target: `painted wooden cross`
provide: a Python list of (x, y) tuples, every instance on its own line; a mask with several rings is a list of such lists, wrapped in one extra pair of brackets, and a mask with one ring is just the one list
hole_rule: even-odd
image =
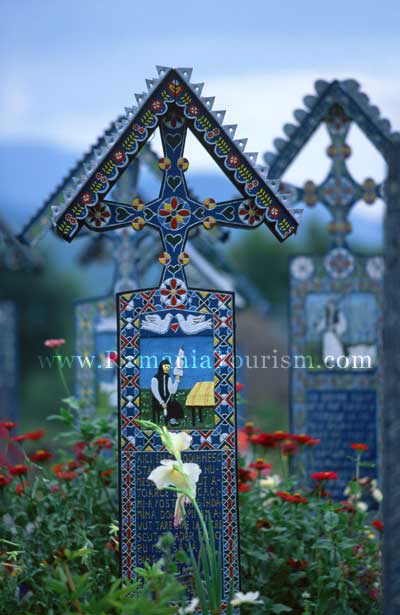
[[(232, 584), (237, 588), (239, 583), (236, 483), (236, 444), (234, 310), (234, 294), (220, 290), (188, 289), (184, 268), (189, 261), (186, 245), (189, 232), (200, 224), (211, 230), (216, 224), (253, 229), (264, 223), (281, 242), (296, 232), (298, 224), (295, 215), (285, 207), (286, 196), (279, 194), (279, 180), (267, 179), (267, 169), (254, 167), (257, 155), (245, 152), (246, 140), (233, 141), (236, 126), (222, 126), (225, 111), (212, 112), (213, 98), (201, 98), (202, 84), (190, 84), (191, 70), (158, 67), (159, 79), (147, 81), (149, 93), (136, 96), (140, 108), (126, 108), (126, 117), (118, 121), (85, 163), (86, 175), (67, 183), (64, 189), (65, 203), (54, 208), (54, 224), (59, 234), (70, 242), (83, 226), (98, 232), (130, 226), (139, 231), (146, 225), (159, 233), (163, 247), (158, 260), (163, 266), (160, 288), (118, 293), (120, 374), (119, 400), (120, 422), (120, 478), (122, 575), (127, 579), (134, 577), (134, 568), (156, 558), (155, 545), (161, 532), (171, 530), (174, 502), (173, 493), (157, 494), (147, 477), (167, 454), (159, 435), (139, 428), (138, 418), (151, 419), (173, 429), (188, 430), (192, 438), (190, 451), (184, 453), (185, 459), (198, 463), (202, 470), (198, 488), (199, 504), (212, 519), (223, 562), (222, 574), (225, 602)], [(133, 195), (131, 205), (104, 199), (157, 127), (160, 131), (164, 154), (158, 163), (163, 173), (160, 196), (147, 204)], [(199, 203), (186, 187), (185, 174), (190, 163), (184, 156), (185, 139), (188, 127), (241, 194), (241, 198), (217, 203), (210, 197)], [(176, 539), (184, 548), (188, 541), (196, 545), (196, 522), (193, 510), (189, 510), (186, 529), (175, 528)]]

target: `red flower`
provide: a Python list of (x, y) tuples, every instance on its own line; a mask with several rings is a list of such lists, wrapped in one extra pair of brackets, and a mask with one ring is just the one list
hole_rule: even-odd
[(250, 491), (250, 486), (247, 484), (244, 483), (240, 484), (238, 488), (239, 492), (246, 493)]
[(271, 528), (271, 524), (269, 520), (267, 519), (260, 519), (256, 521), (256, 529), (258, 530), (265, 529), (269, 529)]
[(377, 529), (380, 533), (383, 533), (384, 529), (384, 523), (380, 520), (377, 519), (372, 522), (372, 526)]
[(110, 477), (113, 473), (113, 469), (111, 468), (100, 472), (100, 475), (102, 479), (105, 484), (109, 484), (110, 482)]
[(279, 497), (283, 500), (292, 503), (300, 504), (304, 504), (308, 503), (309, 500), (306, 498), (297, 493), (293, 495), (292, 495), (287, 492), (277, 491), (275, 495)]
[(70, 481), (78, 477), (78, 473), (74, 471), (70, 470), (66, 470), (62, 471), (56, 472), (56, 476), (61, 480)]
[(87, 447), (87, 443), (83, 441), (79, 442), (76, 442), (73, 447), (77, 460), (82, 463), (90, 461), (90, 457), (84, 454), (83, 450)]
[(290, 433), (285, 432), (278, 430), (280, 431), (275, 431), (273, 435), (277, 441), (282, 440), (286, 440), (291, 438), (292, 437)]
[(329, 471), (327, 472), (318, 472), (311, 474), (311, 478), (318, 481), (329, 480), (337, 480), (338, 476), (336, 472)]
[(51, 452), (41, 449), (34, 453), (29, 455), (29, 457), (33, 462), (37, 462), (46, 461), (50, 460), (53, 456)]
[(309, 563), (305, 560), (296, 560), (292, 558), (288, 558), (287, 563), (290, 566), (295, 569), (297, 569), (299, 570), (307, 568), (308, 564)]
[(310, 436), (305, 434), (293, 434), (291, 437), (291, 439), (299, 444), (307, 444), (314, 439)]
[(312, 438), (305, 444), (308, 446), (314, 446), (320, 444), (321, 440), (319, 439)]
[(238, 472), (238, 478), (240, 482), (248, 482), (253, 480), (253, 478), (252, 474), (249, 470), (242, 468), (239, 467)]
[(3, 488), (13, 480), (11, 478), (4, 475), (5, 474), (0, 474), (0, 488)]
[(265, 470), (270, 470), (272, 469), (272, 465), (267, 463), (265, 463), (263, 459), (258, 459), (254, 462), (249, 464), (249, 467), (260, 471)]
[(263, 433), (256, 435), (252, 435), (251, 440), (254, 444), (264, 446), (262, 447), (269, 448), (275, 448), (277, 443), (277, 441), (274, 435), (267, 433)]
[(240, 393), (245, 387), (245, 385), (241, 383), (237, 382), (236, 385), (236, 392)]
[(95, 440), (95, 443), (100, 449), (105, 448), (110, 449), (112, 448), (112, 444), (110, 439), (107, 437), (100, 437)]
[(61, 346), (65, 344), (65, 339), (59, 338), (61, 339), (51, 339), (45, 340), (44, 345), (51, 348), (57, 347)]
[(18, 495), (22, 495), (24, 493), (25, 489), (25, 488), (30, 486), (30, 483), (24, 480), (22, 484), (18, 484), (16, 485), (15, 490)]
[(35, 430), (37, 431), (28, 432), (25, 434), (20, 434), (22, 435), (12, 437), (11, 440), (17, 442), (22, 442), (28, 440), (34, 441), (39, 439), (43, 437), (45, 435), (45, 431), (43, 430)]
[(358, 451), (367, 451), (368, 449), (368, 445), (361, 443), (354, 443), (350, 445), (352, 449)]
[(21, 464), (17, 464), (9, 469), (10, 474), (14, 476), (19, 476), (26, 475), (28, 471), (28, 469), (26, 465)]
[(355, 511), (354, 505), (347, 501), (342, 501), (341, 504), (343, 505), (335, 510), (336, 513), (345, 512), (354, 513)]
[(109, 357), (110, 361), (111, 361), (116, 364), (118, 363), (118, 353), (116, 351), (112, 351), (109, 353)]
[(9, 421), (5, 421), (0, 423), (0, 427), (4, 428), (8, 430), (10, 430), (16, 427), (17, 425), (17, 423), (15, 422)]
[(287, 442), (283, 442), (281, 449), (284, 456), (288, 456), (297, 454), (298, 450), (298, 446), (297, 443), (290, 440), (285, 441)]

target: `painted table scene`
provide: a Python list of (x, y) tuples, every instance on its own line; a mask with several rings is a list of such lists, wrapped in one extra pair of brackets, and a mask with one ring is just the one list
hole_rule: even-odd
[[(363, 79), (341, 78), (348, 69), (348, 50), (341, 56), (321, 47), (319, 70), (303, 60), (304, 49), (316, 60), (314, 22), (305, 24), (303, 14), (280, 20), (278, 7), (257, 7), (257, 27), (247, 6), (228, 18), (241, 22), (241, 34), (220, 18), (219, 7), (202, 6), (205, 27), (200, 40), (189, 17), (166, 6), (134, 7), (122, 0), (105, 11), (90, 0), (88, 6), (44, 7), (34, 30), (32, 6), (19, 15), (11, 5), (3, 13), (10, 31), (22, 33), (17, 53), (5, 62), (7, 88), (0, 133), (3, 179), (0, 207), (0, 612), (18, 614), (253, 615), (396, 615), (400, 613), (399, 444), (398, 316), (400, 308), (398, 249), (400, 140), (396, 84), (389, 67), (376, 71), (370, 49), (363, 43), (365, 59), (354, 54), (354, 73)], [(390, 36), (379, 36), (380, 15), (374, 12), (376, 58), (394, 57)], [(165, 38), (165, 24), (181, 35), (179, 45)], [(180, 67), (183, 58), (193, 57), (197, 68)], [(280, 62), (290, 47), (293, 54), (284, 71)], [(296, 40), (296, 48), (285, 39), (283, 25)], [(271, 49), (279, 31), (279, 58)], [(331, 33), (339, 49), (345, 34)], [(161, 61), (149, 77), (153, 55)], [(269, 71), (261, 59), (272, 52)], [(397, 22), (385, 15), (385, 29)], [(145, 91), (131, 92), (144, 81)]]

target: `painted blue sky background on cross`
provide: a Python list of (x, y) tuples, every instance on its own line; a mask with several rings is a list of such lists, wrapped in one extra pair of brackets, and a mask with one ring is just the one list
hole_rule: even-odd
[[(155, 76), (155, 64), (194, 67), (193, 79), (206, 82), (203, 94), (217, 97), (214, 109), (227, 109), (225, 123), (238, 123), (237, 137), (248, 137), (248, 150), (263, 153), (271, 148), (273, 139), (282, 135), (282, 124), (292, 120), (292, 110), (302, 106), (302, 97), (313, 92), (313, 82), (318, 78), (355, 78), (396, 130), (400, 128), (400, 82), (398, 78), (400, 4), (390, 0), (377, 9), (376, 2), (338, 0), (332, 8), (318, 1), (270, 3), (257, 0), (251, 3), (205, 1), (175, 4), (155, 0), (150, 4), (117, 0), (112, 3), (101, 0), (22, 1), (3, 0), (0, 30), (0, 66), (3, 87), (0, 102), (0, 140), (1, 212), (12, 206), (20, 226), (35, 212), (76, 160), (126, 106), (135, 102), (134, 93), (145, 90), (145, 79)], [(306, 177), (321, 181), (330, 163), (323, 153), (328, 140), (323, 130), (284, 177), (289, 181), (303, 182)], [(382, 180), (385, 166), (378, 155), (355, 130), (352, 137), (353, 155), (349, 165), (356, 178), (362, 181), (367, 175)], [(199, 146), (189, 151), (193, 186), (206, 182), (218, 192), (218, 183), (213, 184), (214, 165)], [(382, 207), (361, 205), (359, 212), (372, 240), (380, 234), (377, 230), (382, 214)]]

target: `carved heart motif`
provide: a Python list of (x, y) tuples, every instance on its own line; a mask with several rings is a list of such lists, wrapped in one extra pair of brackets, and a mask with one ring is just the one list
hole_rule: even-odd
[(230, 206), (223, 209), (222, 213), (226, 219), (232, 221), (234, 218), (234, 211), (233, 207)]
[(181, 243), (182, 239), (183, 238), (179, 235), (173, 235), (170, 234), (166, 235), (166, 242), (172, 245), (174, 248), (175, 249), (178, 244)]
[(180, 270), (181, 269), (180, 265), (176, 265), (174, 266), (170, 266), (168, 267), (168, 271), (173, 274), (174, 274)]
[(126, 211), (127, 210), (119, 207), (116, 210), (116, 221), (118, 222), (122, 222), (126, 220), (130, 215), (130, 213)]
[(178, 134), (167, 134), (166, 139), (167, 142), (174, 151), (181, 142), (181, 136)]
[(179, 187), (182, 181), (180, 176), (169, 176), (167, 182), (169, 187), (174, 191)]
[(151, 220), (154, 216), (155, 215), (154, 212), (149, 209), (145, 209), (143, 213), (145, 220), (147, 221)]

